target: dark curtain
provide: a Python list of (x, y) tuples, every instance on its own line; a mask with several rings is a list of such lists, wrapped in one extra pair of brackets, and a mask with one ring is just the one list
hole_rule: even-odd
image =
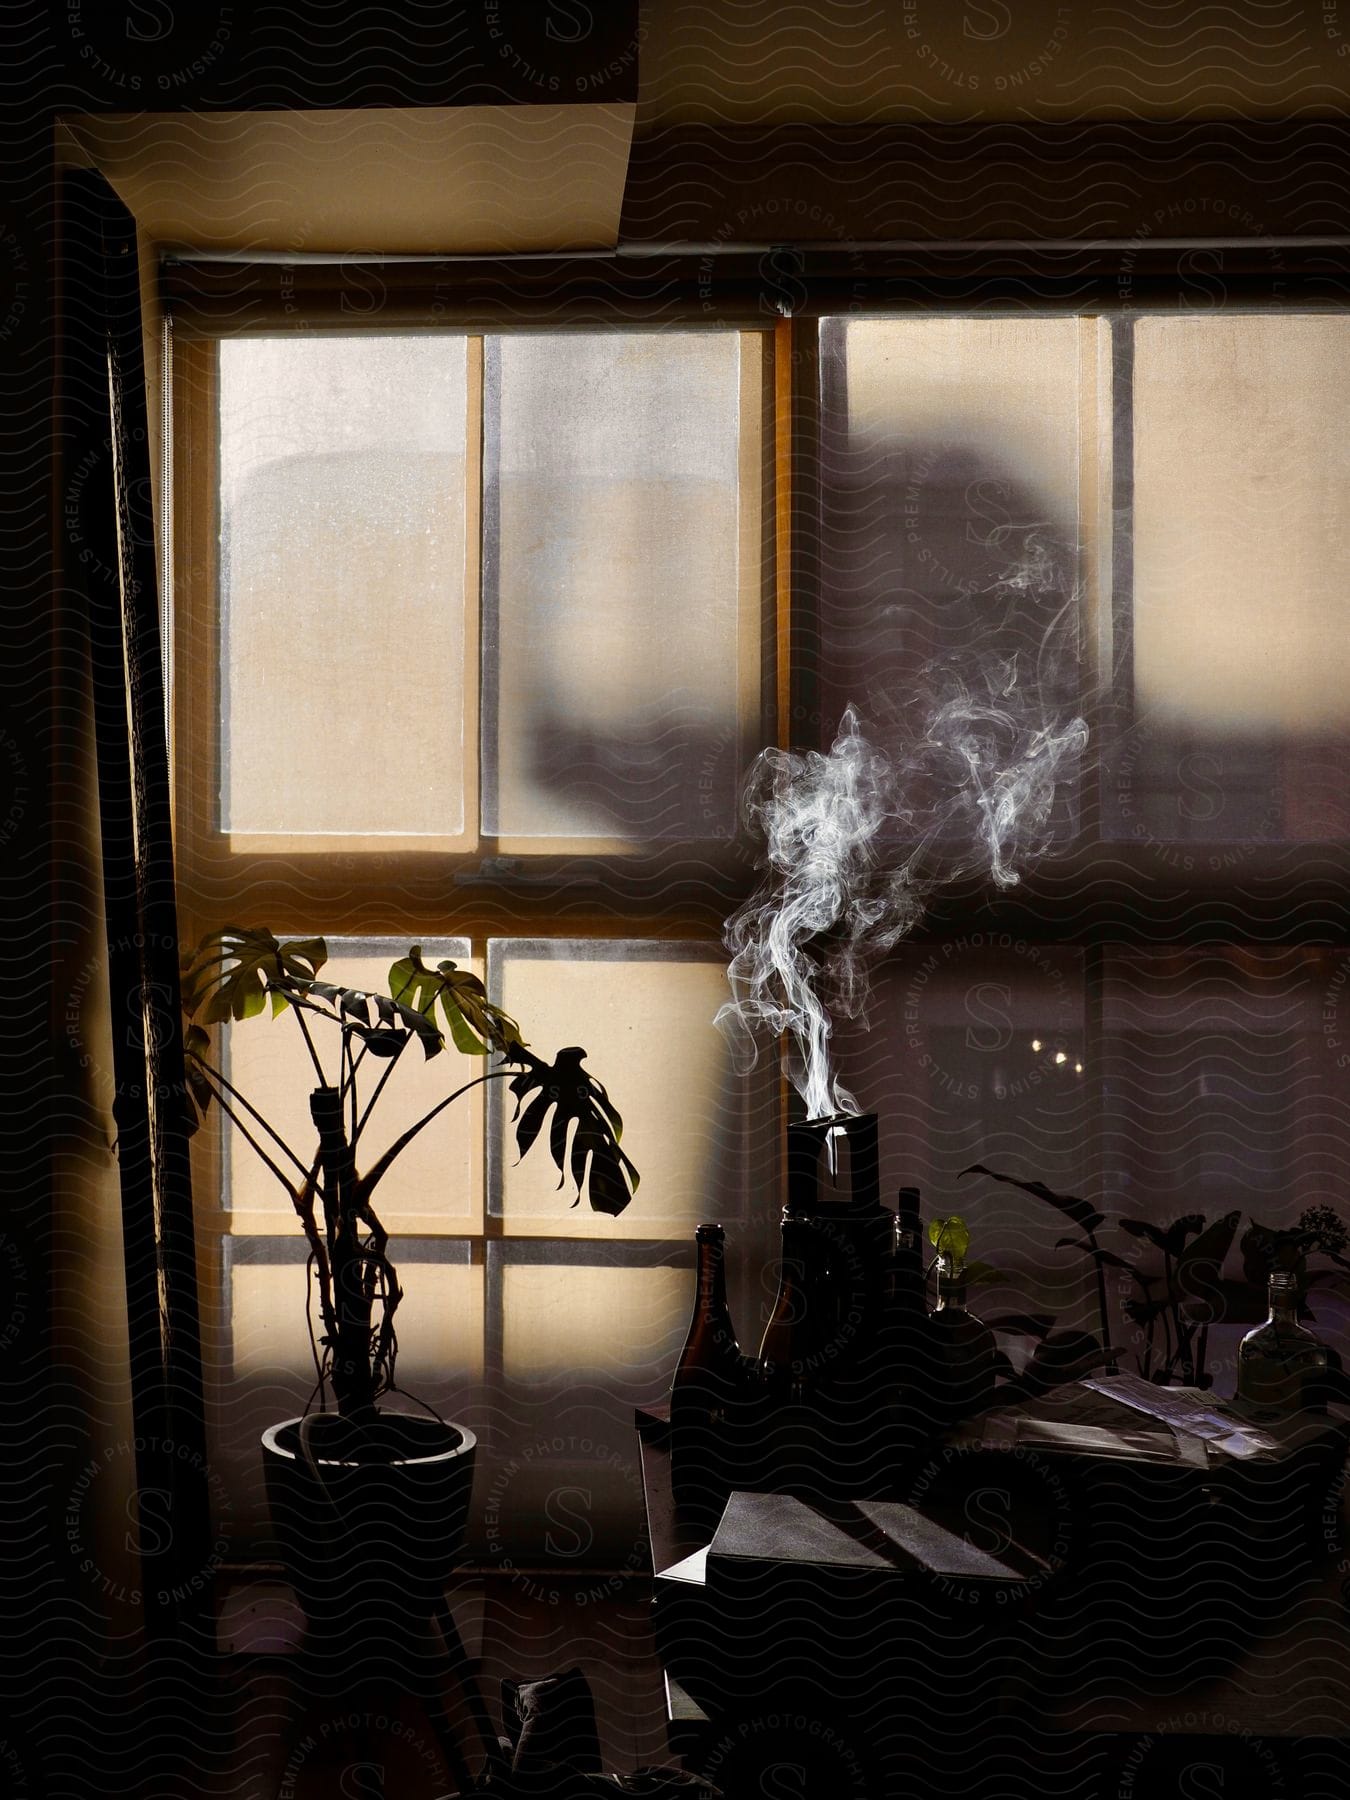
[(112, 1057), (135, 1436), (135, 1526), (148, 1638), (162, 1644), (189, 1632), (211, 1594), (200, 1578), (210, 1558), (210, 1526), (178, 978), (179, 956), (170, 833), (169, 776), (136, 232), (134, 222), (102, 175), (74, 169), (63, 178), (60, 208), (57, 443), (59, 492), (78, 509), (78, 523), (62, 534), (66, 606), (82, 607), (87, 626), (112, 1033)]

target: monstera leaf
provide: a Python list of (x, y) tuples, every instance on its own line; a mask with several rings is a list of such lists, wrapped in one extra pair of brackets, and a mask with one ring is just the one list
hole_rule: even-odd
[(584, 1182), (592, 1209), (615, 1217), (625, 1209), (640, 1183), (638, 1171), (619, 1146), (623, 1121), (602, 1084), (581, 1067), (586, 1051), (575, 1046), (562, 1049), (551, 1066), (518, 1043), (507, 1061), (524, 1065), (508, 1084), (517, 1102), (515, 1119), (517, 1146), (522, 1158), (531, 1149), (552, 1109), (549, 1137), (550, 1153), (560, 1172), (560, 1188), (569, 1169), (579, 1197)]
[[(313, 999), (323, 1000), (337, 1015), (340, 1023), (355, 1032), (372, 1054), (386, 1058), (397, 1056), (410, 1036), (417, 1036), (427, 1060), (444, 1049), (444, 1041), (439, 1030), (427, 1016), (380, 993), (314, 981), (288, 983), (287, 988), (292, 1005), (304, 1007)], [(322, 1016), (331, 1017), (320, 1008), (315, 1008)]]
[(210, 1042), (208, 1025), (258, 1016), (264, 1010), (270, 993), (274, 1015), (290, 1003), (294, 985), (311, 981), (327, 959), (326, 942), (321, 938), (280, 942), (267, 930), (228, 926), (204, 936), (194, 950), (184, 953), (181, 962), (181, 1001), (188, 1023), (184, 1038), (188, 1108), (187, 1127), (189, 1135), (196, 1130), (216, 1093), (205, 1073)]
[(291, 982), (311, 982), (327, 959), (326, 943), (322, 937), (281, 943), (267, 930), (228, 926), (204, 937), (194, 951), (185, 954), (182, 961), (182, 1004), (189, 1017), (203, 1026), (256, 1016), (263, 1011), (270, 991), (274, 1015), (290, 1003), (287, 990)]
[(195, 1133), (206, 1114), (215, 1093), (203, 1070), (202, 1062), (209, 1047), (209, 1034), (200, 1026), (193, 1024), (186, 1030), (184, 1041), (185, 1071), (187, 1091), (186, 1126), (187, 1136)]
[(516, 1022), (491, 1002), (481, 981), (472, 972), (460, 969), (453, 960), (442, 960), (431, 970), (422, 960), (420, 945), (413, 945), (408, 955), (391, 966), (389, 973), (389, 992), (394, 999), (431, 1020), (439, 1008), (456, 1048), (466, 1054), (485, 1055), (494, 1050), (506, 1054), (524, 1047)]

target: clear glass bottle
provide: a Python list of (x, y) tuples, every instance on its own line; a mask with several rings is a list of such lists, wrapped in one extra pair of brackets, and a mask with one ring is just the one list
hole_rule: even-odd
[(923, 1327), (919, 1373), (923, 1387), (921, 1403), (931, 1433), (946, 1432), (989, 1403), (995, 1390), (997, 1346), (992, 1331), (966, 1309), (966, 1285), (964, 1269), (955, 1267), (943, 1256), (937, 1263), (937, 1296), (935, 1309), (927, 1315)]
[(1298, 1279), (1292, 1271), (1275, 1271), (1268, 1276), (1269, 1316), (1266, 1323), (1246, 1334), (1238, 1351), (1237, 1398), (1246, 1409), (1269, 1417), (1288, 1414), (1315, 1403), (1329, 1362), (1327, 1347), (1297, 1320)]

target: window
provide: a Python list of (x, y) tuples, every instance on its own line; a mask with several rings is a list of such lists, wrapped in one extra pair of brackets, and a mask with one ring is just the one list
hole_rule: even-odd
[(1289, 944), (1343, 932), (1345, 797), (1350, 708), (1345, 670), (1347, 568), (1343, 399), (1350, 321), (1344, 314), (1160, 311), (1150, 315), (840, 318), (820, 330), (821, 722), (826, 735), (850, 699), (885, 733), (898, 695), (922, 707), (925, 670), (946, 664), (969, 674), (1011, 657), (1048, 717), (1080, 709), (1092, 732), (1080, 776), (1061, 796), (1056, 854), (1019, 886), (992, 898), (988, 881), (944, 893), (926, 927), (900, 945), (875, 976), (868, 1031), (842, 1034), (845, 1085), (881, 1112), (883, 1167), (923, 1187), (932, 1211), (965, 1213), (983, 1255), (1011, 1276), (1004, 1300), (1089, 1323), (1080, 1258), (1054, 1249), (1060, 1221), (1011, 1191), (960, 1176), (975, 1161), (1093, 1196), (1107, 1212), (1165, 1221), (1191, 1210), (1291, 1225), (1304, 1207), (1334, 1198), (1345, 1101), (1335, 1062), (1345, 951)]
[[(957, 882), (874, 974), (869, 1030), (839, 1029), (843, 1082), (880, 1117), (886, 1178), (922, 1186), (927, 1211), (961, 1210), (1017, 1299), (1086, 1323), (1083, 1271), (1020, 1197), (961, 1180), (972, 1161), (1010, 1168), (1147, 1217), (1241, 1205), (1278, 1225), (1324, 1194), (1337, 1131), (1313, 1151), (1310, 1121), (1335, 1114), (1340, 952), (1288, 949), (1327, 915), (1298, 897), (1347, 861), (1342, 401), (1349, 323), (1340, 313), (1028, 310), (805, 318), (775, 328), (204, 336), (179, 344), (177, 388), (183, 430), (177, 644), (178, 830), (185, 911), (198, 930), (239, 912), (330, 937), (341, 968), (379, 972), (392, 946), (418, 939), (465, 960), (551, 1046), (580, 1034), (624, 1112), (644, 1187), (617, 1223), (566, 1208), (542, 1159), (514, 1166), (500, 1091), (455, 1114), (384, 1207), (407, 1288), (402, 1365), (408, 1386), (477, 1428), (500, 1469), (549, 1425), (546, 1461), (582, 1468), (620, 1546), (637, 1510), (626, 1412), (668, 1369), (688, 1312), (691, 1225), (725, 1217), (745, 1250), (736, 1300), (748, 1342), (773, 1285), (778, 1101), (775, 1078), (733, 1079), (710, 1020), (725, 992), (721, 924), (752, 878), (736, 815), (739, 778), (791, 699), (793, 743), (826, 749), (848, 702), (881, 734), (911, 725), (934, 669), (1017, 671), (1008, 694), (1088, 720), (1089, 754), (1054, 802), (1055, 854), (1002, 894)], [(299, 1239), (259, 1177), (207, 1141), (199, 1180), (210, 1291), (221, 1295), (217, 1436), (237, 1460), (240, 1518), (256, 1520), (255, 1431), (306, 1396)], [(230, 1048), (270, 1086), (281, 1050), (260, 1030)], [(524, 1530), (527, 1481), (501, 1503)], [(1171, 1004), (1201, 969), (1204, 1001)]]
[[(720, 922), (740, 879), (739, 774), (766, 734), (774, 639), (768, 352), (759, 331), (704, 330), (505, 334), (428, 331), (202, 337), (179, 343), (174, 380), (181, 441), (175, 647), (176, 824), (185, 937), (247, 912), (282, 935), (325, 934), (332, 979), (376, 986), (411, 940), (475, 969), (543, 1051), (581, 1040), (621, 1111), (643, 1186), (617, 1222), (571, 1205), (545, 1155), (518, 1166), (502, 1094), (468, 1095), (416, 1141), (381, 1196), (402, 1283), (399, 1377), (406, 1390), (476, 1429), (488, 1467), (519, 1467), (546, 1420), (553, 1464), (584, 1471), (598, 1533), (633, 1534), (631, 1405), (656, 1395), (687, 1321), (693, 1227), (704, 1215), (748, 1219), (756, 1202), (745, 1144), (774, 1087), (731, 1084), (713, 1017), (724, 991)], [(213, 1440), (240, 1545), (261, 1531), (256, 1436), (307, 1398), (314, 1381), (304, 1325), (305, 1252), (287, 1196), (229, 1128), (198, 1135), (196, 1176), (210, 1347)], [(286, 1019), (223, 1033), (231, 1080), (305, 1141), (309, 1085), (303, 1044)], [(446, 1091), (443, 1065), (403, 1069), (380, 1105), (389, 1141)]]

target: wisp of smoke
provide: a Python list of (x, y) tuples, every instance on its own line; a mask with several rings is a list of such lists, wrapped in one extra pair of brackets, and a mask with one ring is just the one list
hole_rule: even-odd
[[(760, 1038), (786, 1036), (786, 1070), (812, 1118), (858, 1111), (856, 1100), (830, 1070), (832, 1019), (864, 1017), (873, 965), (916, 926), (932, 893), (948, 883), (982, 871), (1001, 889), (1017, 884), (1020, 869), (1046, 850), (1056, 790), (1087, 746), (1087, 728), (1080, 716), (1057, 718), (1046, 667), (1072, 608), (1063, 607), (1045, 634), (1030, 683), (1020, 680), (1019, 654), (932, 663), (883, 731), (865, 728), (857, 706), (846, 707), (829, 754), (765, 749), (751, 767), (742, 797), (746, 823), (763, 838), (765, 880), (726, 924), (731, 998), (716, 1015), (739, 1073), (754, 1067)], [(1039, 570), (1028, 562), (1004, 578), (1004, 592), (1034, 585)]]

